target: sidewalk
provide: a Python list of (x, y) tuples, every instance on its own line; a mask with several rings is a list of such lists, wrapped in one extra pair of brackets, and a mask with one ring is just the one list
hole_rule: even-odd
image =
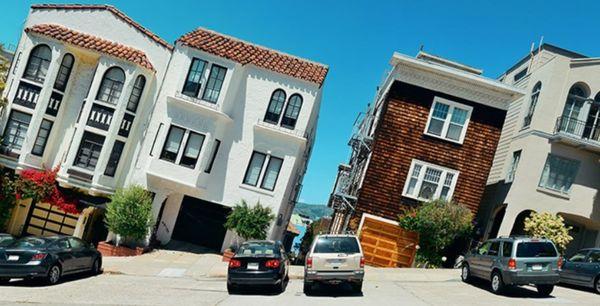
[[(225, 278), (227, 274), (227, 263), (221, 261), (221, 256), (214, 254), (196, 254), (187, 252), (164, 250), (156, 250), (150, 253), (134, 257), (103, 257), (104, 272), (108, 274), (120, 274), (142, 276), (177, 277), (188, 277), (197, 279), (204, 278)], [(422, 269), (406, 268), (402, 269), (366, 267), (365, 276), (366, 280), (384, 281), (437, 282), (460, 280), (460, 271), (451, 269)], [(303, 266), (291, 266), (289, 273), (290, 279), (303, 279)]]

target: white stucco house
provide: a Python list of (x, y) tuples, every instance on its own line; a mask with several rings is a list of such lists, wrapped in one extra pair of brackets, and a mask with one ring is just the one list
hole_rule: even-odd
[(490, 174), (479, 217), (486, 237), (523, 233), (523, 220), (533, 211), (560, 214), (573, 229), (571, 233), (574, 239), (568, 247), (567, 254), (584, 247), (600, 247), (600, 200), (598, 193), (600, 186), (600, 82), (600, 59), (592, 58), (548, 44), (543, 44), (504, 73), (500, 81), (525, 89), (528, 95), (512, 103), (509, 108), (499, 144)]
[(82, 200), (90, 209), (79, 215), (66, 214), (41, 203), (18, 206), (11, 222), (12, 230), (20, 234), (81, 233), (91, 240), (97, 239), (89, 220), (101, 221), (101, 207), (116, 189), (139, 183), (153, 193), (156, 237), (163, 244), (173, 238), (219, 250), (228, 246), (232, 236), (222, 226), (231, 207), (243, 198), (251, 204), (258, 202), (271, 208), (277, 217), (268, 233), (270, 239), (281, 239), (298, 195), (314, 141), (323, 85), (328, 70), (326, 66), (201, 28), (182, 36), (172, 46), (112, 6), (101, 5), (33, 5), (26, 21), (9, 74), (5, 95), (9, 101), (0, 118), (2, 140), (0, 164), (16, 171), (60, 167), (57, 177), (60, 187), (84, 190), (90, 196)]

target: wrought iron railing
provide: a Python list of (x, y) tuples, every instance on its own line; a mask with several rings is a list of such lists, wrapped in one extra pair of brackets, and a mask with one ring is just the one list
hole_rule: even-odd
[(568, 134), (577, 138), (589, 140), (600, 141), (600, 122), (593, 124), (567, 116), (562, 116), (557, 118), (555, 129), (555, 133), (563, 133)]
[(219, 107), (217, 103), (214, 103), (194, 97), (189, 96), (180, 92), (176, 92), (175, 95), (176, 98), (192, 103), (201, 105), (215, 110), (219, 110)]
[(265, 127), (270, 129), (275, 130), (298, 137), (307, 139), (308, 135), (305, 131), (297, 129), (292, 129), (278, 125), (267, 122), (264, 121), (259, 119), (256, 124), (259, 126)]

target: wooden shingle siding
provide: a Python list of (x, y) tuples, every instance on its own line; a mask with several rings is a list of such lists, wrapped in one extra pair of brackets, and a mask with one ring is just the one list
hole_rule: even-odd
[[(359, 219), (364, 212), (389, 219), (396, 220), (403, 207), (417, 205), (417, 201), (402, 196), (403, 189), (412, 160), (417, 159), (460, 171), (457, 184), (453, 196), (454, 200), (467, 206), (475, 213), (477, 212), (497, 146), (506, 113), (501, 110), (408, 84), (396, 82), (390, 91), (374, 136), (373, 151), (358, 199), (357, 212), (353, 218)], [(424, 132), (434, 97), (437, 96), (474, 107), (463, 145), (424, 135)]]

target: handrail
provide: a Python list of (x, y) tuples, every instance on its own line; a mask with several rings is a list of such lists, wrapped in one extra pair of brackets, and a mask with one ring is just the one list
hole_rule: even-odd
[(585, 121), (579, 120), (575, 118), (567, 116), (562, 116), (557, 118), (555, 128), (555, 133), (563, 133), (571, 135), (581, 139), (600, 141), (600, 123), (595, 124), (589, 124)]

